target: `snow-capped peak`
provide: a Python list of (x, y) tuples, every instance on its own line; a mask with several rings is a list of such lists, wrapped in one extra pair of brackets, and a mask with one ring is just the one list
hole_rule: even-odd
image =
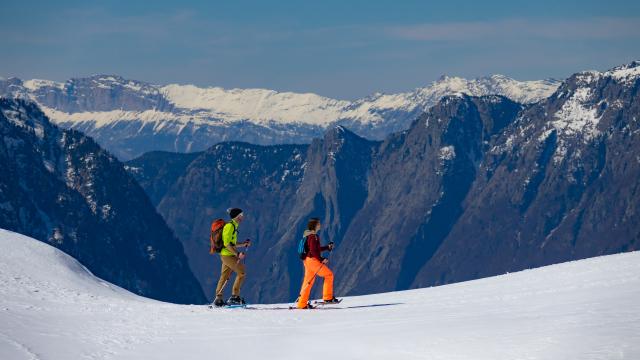
[(561, 82), (558, 80), (553, 79), (530, 81), (518, 81), (503, 75), (495, 74), (490, 76), (477, 78), (469, 80), (461, 77), (442, 76), (436, 81), (427, 87), (416, 89), (415, 93), (418, 97), (427, 98), (440, 98), (446, 95), (458, 93), (462, 93), (473, 96), (480, 96), (496, 94), (505, 96), (517, 102), (524, 103), (529, 103), (536, 102), (547, 97), (557, 89)]
[(159, 88), (163, 95), (178, 108), (187, 109), (192, 111), (201, 110), (209, 111), (219, 117), (229, 120), (252, 120), (263, 123), (273, 121), (283, 123), (290, 123), (295, 122), (318, 125), (326, 125), (339, 118), (340, 114), (349, 103), (348, 101), (337, 100), (310, 93), (279, 92), (265, 89), (232, 89), (228, 90), (218, 87), (201, 88), (193, 85), (184, 85), (172, 84)]
[(610, 76), (619, 82), (623, 83), (628, 84), (633, 82), (640, 77), (640, 61), (636, 60), (628, 64), (616, 67), (604, 73), (605, 76)]
[(45, 129), (51, 126), (47, 118), (43, 116), (38, 110), (37, 113), (32, 113), (37, 106), (31, 102), (20, 98), (12, 99), (0, 98), (0, 100), (3, 104), (3, 108), (0, 112), (8, 121), (22, 128), (32, 129), (36, 135), (40, 138), (43, 138)]
[(36, 91), (40, 89), (40, 88), (47, 87), (57, 88), (63, 90), (65, 85), (65, 83), (57, 82), (49, 80), (35, 79), (30, 80), (24, 81), (23, 86), (27, 89), (31, 91)]
[(90, 82), (91, 86), (98, 88), (109, 89), (113, 89), (122, 88), (130, 91), (139, 93), (143, 96), (146, 95), (157, 95), (159, 92), (158, 87), (145, 82), (134, 80), (129, 80), (117, 75), (96, 74), (88, 78), (71, 79), (68, 83), (73, 84)]
[(574, 75), (576, 81), (579, 86), (586, 86), (596, 82), (603, 78), (610, 78), (617, 82), (625, 85), (629, 85), (635, 82), (640, 76), (640, 60), (635, 60), (628, 64), (615, 67), (607, 71), (603, 72), (595, 70), (582, 71)]

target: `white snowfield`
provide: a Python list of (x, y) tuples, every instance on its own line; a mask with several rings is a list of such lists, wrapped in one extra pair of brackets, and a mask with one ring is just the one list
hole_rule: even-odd
[(205, 306), (187, 306), (158, 302), (137, 296), (95, 277), (75, 260), (50, 246), (19, 234), (0, 229), (0, 359), (12, 360), (31, 359), (432, 359), (640, 359), (640, 252), (594, 258), (452, 285), (407, 291), (346, 298), (336, 309), (314, 310), (287, 310), (287, 304), (254, 305), (257, 309), (209, 309)]

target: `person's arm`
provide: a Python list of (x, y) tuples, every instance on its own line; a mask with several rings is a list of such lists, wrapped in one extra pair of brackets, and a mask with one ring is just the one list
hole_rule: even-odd
[[(320, 251), (332, 251), (333, 247), (333, 242), (330, 242), (329, 244), (325, 246), (321, 246), (319, 247)], [(318, 244), (320, 244), (320, 240), (319, 236), (317, 236)]]
[(322, 251), (330, 251), (330, 252), (332, 251), (334, 247), (334, 243), (333, 242), (329, 242), (328, 245), (324, 246), (321, 247)]

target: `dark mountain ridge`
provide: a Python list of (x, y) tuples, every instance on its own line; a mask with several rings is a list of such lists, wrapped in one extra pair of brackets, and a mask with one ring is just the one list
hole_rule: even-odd
[(97, 145), (93, 140), (74, 130), (63, 130), (52, 124), (34, 103), (21, 100), (0, 98), (0, 162), (3, 174), (0, 180), (0, 227), (27, 235), (48, 243), (66, 252), (80, 261), (97, 276), (138, 294), (160, 300), (184, 303), (201, 303), (205, 300), (202, 292), (188, 266), (182, 246), (148, 199), (144, 191), (128, 173), (117, 159)]

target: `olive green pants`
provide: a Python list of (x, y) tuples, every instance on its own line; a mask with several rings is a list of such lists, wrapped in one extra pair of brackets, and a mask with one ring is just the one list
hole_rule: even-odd
[(225, 256), (221, 255), (220, 257), (222, 262), (221, 274), (216, 288), (216, 298), (223, 298), (224, 294), (224, 288), (230, 277), (232, 272), (235, 272), (237, 274), (232, 290), (232, 296), (239, 296), (241, 287), (244, 281), (246, 273), (245, 272), (245, 265), (241, 262), (239, 262), (237, 256)]

